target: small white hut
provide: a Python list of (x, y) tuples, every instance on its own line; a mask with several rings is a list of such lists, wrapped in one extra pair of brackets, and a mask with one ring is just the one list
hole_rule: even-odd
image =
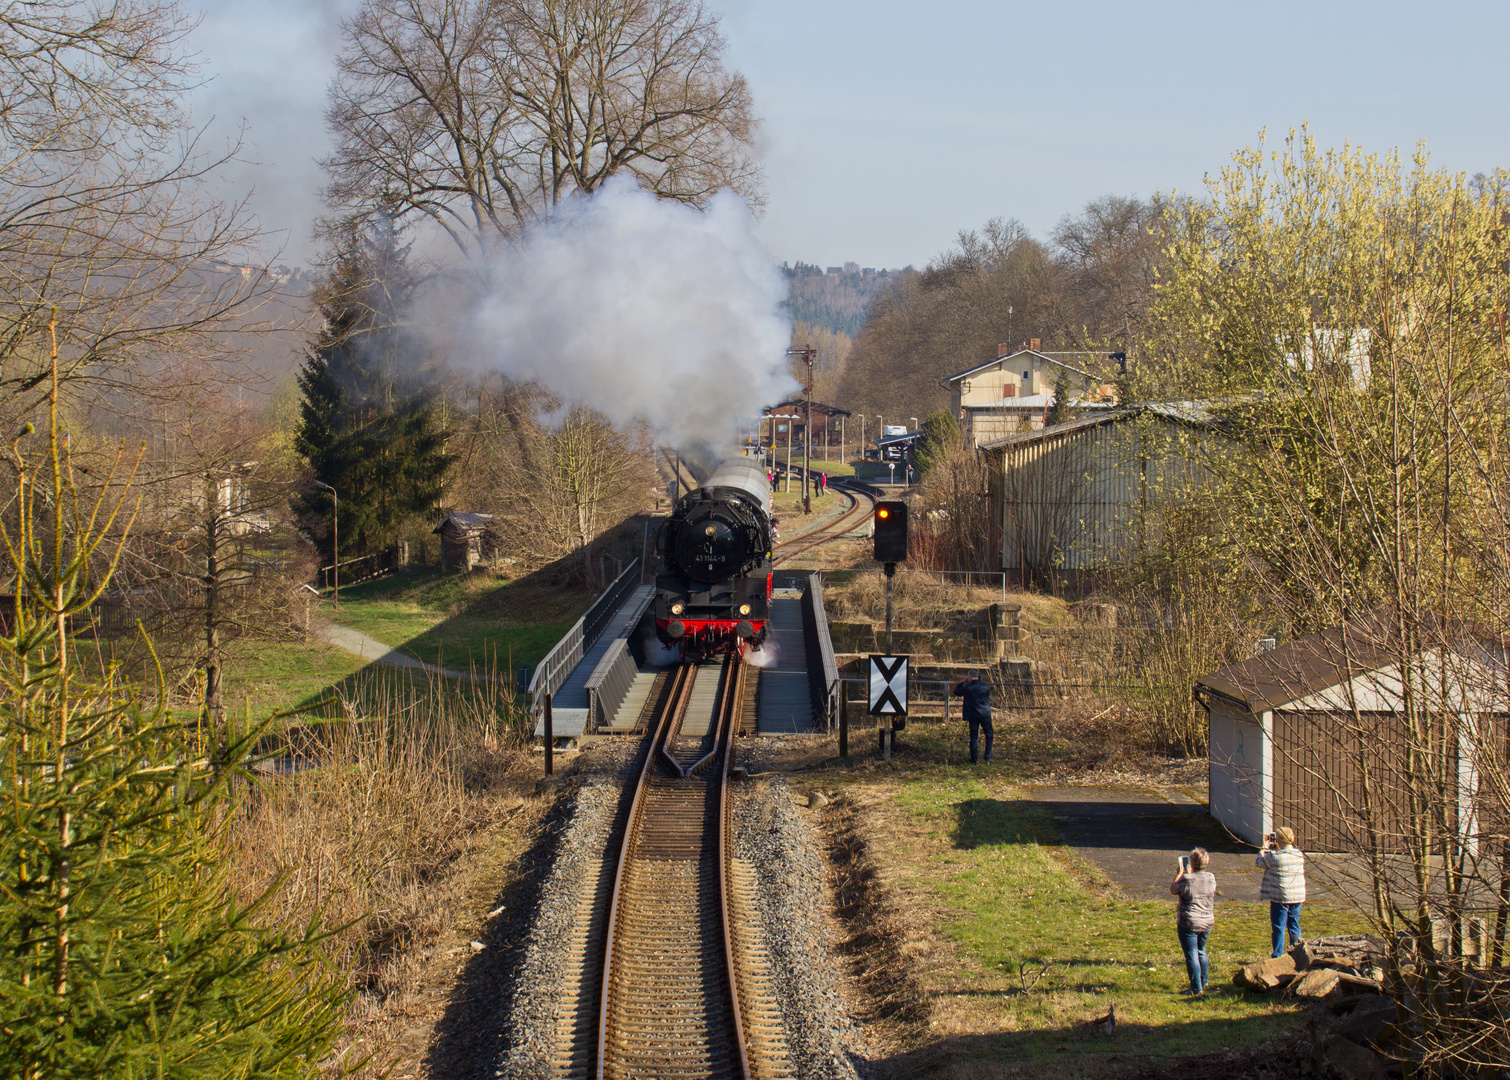
[[(1400, 816), (1408, 812), (1406, 768), (1412, 748), (1417, 762), (1428, 758), (1439, 773), (1454, 780), (1450, 812), (1458, 817), (1476, 812), (1480, 762), (1498, 760), (1506, 729), (1504, 652), (1500, 646), (1459, 626), (1446, 632), (1439, 621), (1428, 620), (1413, 626), (1414, 652), (1402, 647), (1398, 620), (1385, 610), (1280, 646), (1199, 678), (1193, 692), (1210, 717), (1209, 797), (1211, 815), (1238, 836), (1257, 846), (1281, 823), (1295, 828), (1305, 849), (1354, 853), (1367, 850), (1370, 819), (1388, 847), (1397, 847), (1404, 832)], [(1407, 713), (1437, 717), (1426, 732), (1410, 733)], [(1412, 695), (1418, 704), (1412, 712), (1405, 705)]]

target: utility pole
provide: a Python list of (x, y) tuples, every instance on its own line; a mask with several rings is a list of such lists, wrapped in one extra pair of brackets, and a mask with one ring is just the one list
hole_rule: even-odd
[(788, 450), (786, 467), (785, 472), (785, 492), (790, 493), (790, 478), (792, 463), (792, 445), (795, 415), (788, 419)]
[(803, 506), (804, 514), (811, 514), (811, 500), (809, 483), (811, 438), (811, 400), (813, 381), (813, 369), (816, 357), (816, 351), (810, 344), (799, 348), (789, 348), (786, 355), (798, 357), (804, 361), (807, 366), (807, 375), (804, 387), (805, 404), (804, 409), (804, 472), (802, 484)]
[(316, 487), (329, 490), (333, 498), (333, 606), (339, 611), (339, 562), (338, 519), (339, 499), (337, 491), (333, 486), (318, 480), (312, 481)]

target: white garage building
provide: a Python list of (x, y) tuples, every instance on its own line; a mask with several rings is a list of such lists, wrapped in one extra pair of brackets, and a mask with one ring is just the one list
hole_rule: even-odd
[(1301, 848), (1318, 851), (1362, 851), (1370, 849), (1370, 824), (1391, 850), (1403, 842), (1407, 765), (1412, 741), (1403, 704), (1409, 684), (1420, 714), (1438, 718), (1418, 725), (1416, 766), (1456, 781), (1455, 819), (1476, 812), (1480, 762), (1499, 762), (1506, 729), (1504, 651), (1465, 634), (1456, 639), (1424, 624), (1414, 635), (1425, 643), (1407, 660), (1395, 619), (1386, 613), (1379, 613), (1304, 637), (1197, 679), (1194, 693), (1210, 718), (1209, 798), (1211, 815), (1236, 835), (1257, 846), (1279, 824), (1295, 828)]

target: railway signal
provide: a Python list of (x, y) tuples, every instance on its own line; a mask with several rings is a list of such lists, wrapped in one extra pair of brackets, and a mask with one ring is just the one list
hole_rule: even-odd
[(874, 558), (883, 563), (887, 580), (886, 597), (886, 622), (887, 654), (892, 653), (893, 597), (893, 585), (896, 563), (905, 561), (907, 556), (908, 523), (906, 503), (899, 501), (878, 501), (875, 506), (873, 524)]
[(879, 562), (889, 564), (906, 561), (907, 555), (908, 531), (907, 505), (900, 501), (881, 501), (876, 504), (874, 512), (874, 558)]
[(888, 760), (891, 756), (895, 732), (905, 728), (908, 711), (909, 687), (909, 665), (907, 656), (897, 656), (872, 654), (869, 658), (869, 713), (880, 721), (878, 731), (881, 755)]

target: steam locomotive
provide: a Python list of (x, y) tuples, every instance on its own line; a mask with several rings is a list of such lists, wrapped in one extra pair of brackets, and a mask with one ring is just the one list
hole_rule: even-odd
[(699, 487), (680, 499), (660, 536), (654, 614), (657, 636), (664, 645), (678, 649), (684, 660), (699, 661), (728, 651), (741, 656), (746, 647), (758, 648), (766, 637), (771, 591), (771, 496), (766, 472), (748, 459), (726, 459)]

